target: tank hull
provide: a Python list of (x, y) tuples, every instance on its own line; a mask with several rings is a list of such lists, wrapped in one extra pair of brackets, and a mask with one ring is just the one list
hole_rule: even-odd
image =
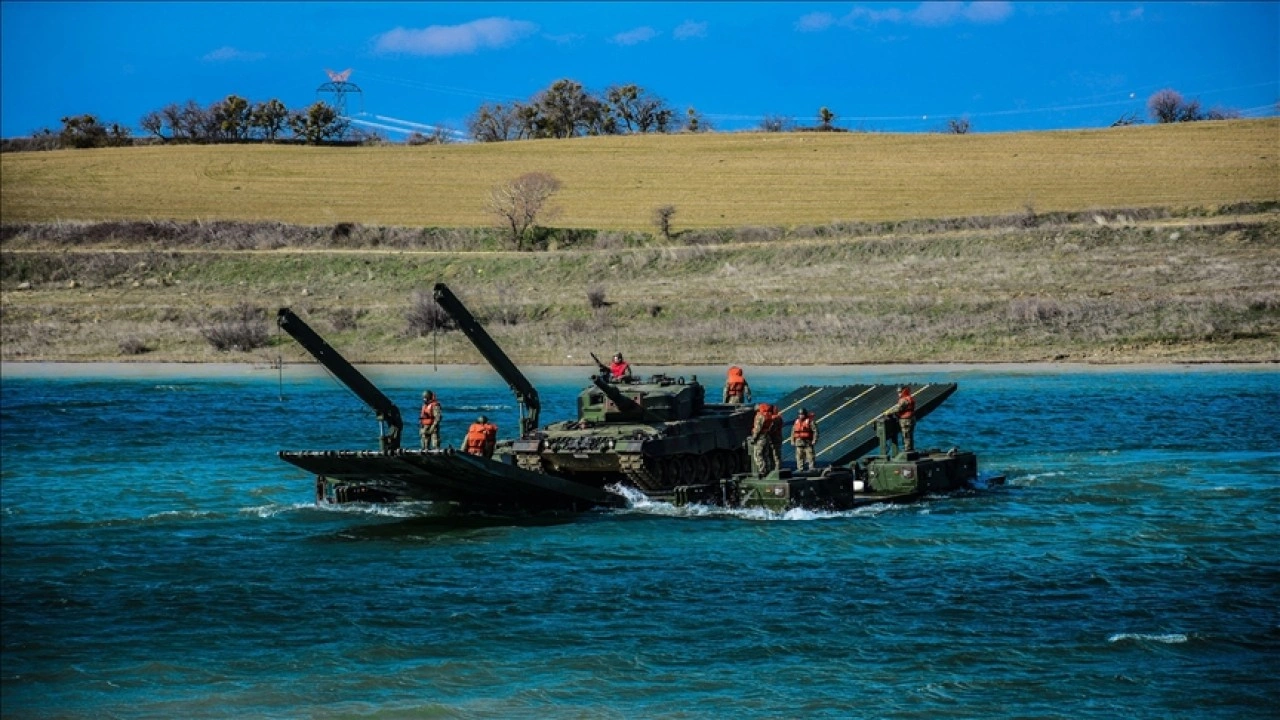
[(741, 474), (710, 484), (682, 486), (675, 490), (673, 501), (675, 505), (704, 504), (736, 508), (759, 508), (774, 512), (784, 512), (797, 508), (838, 511), (879, 503), (912, 501), (929, 494), (941, 494), (974, 488), (978, 480), (976, 456), (972, 452), (932, 450), (924, 453), (904, 453), (893, 457), (881, 456), (866, 459), (849, 468), (835, 468), (799, 473), (784, 470), (764, 476)]

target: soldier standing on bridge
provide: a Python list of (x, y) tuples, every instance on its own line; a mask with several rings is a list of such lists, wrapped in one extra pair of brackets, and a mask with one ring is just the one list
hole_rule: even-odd
[(775, 425), (779, 424), (779, 419), (775, 415), (771, 406), (765, 402), (758, 405), (750, 438), (757, 472), (761, 476), (767, 475), (778, 467), (774, 459), (778, 451), (774, 447)]
[(727, 378), (721, 402), (729, 404), (739, 404), (748, 403), (752, 400), (750, 388), (744, 376), (742, 368), (735, 365), (728, 369)]
[(818, 441), (818, 429), (816, 421), (812, 413), (802, 407), (793, 425), (791, 440), (795, 453), (797, 470), (815, 469), (815, 448)]
[(909, 386), (905, 385), (899, 387), (899, 396), (898, 401), (891, 412), (896, 413), (903, 439), (902, 448), (904, 453), (914, 452), (914, 423), (915, 401)]
[(498, 430), (497, 426), (488, 422), (486, 416), (481, 415), (469, 428), (464, 440), (463, 448), (466, 453), (491, 459), (495, 449)]
[(433, 391), (429, 390), (423, 392), (423, 403), (420, 412), (420, 428), (421, 446), (423, 450), (440, 449), (440, 439), (439, 430), (442, 419), (442, 408)]

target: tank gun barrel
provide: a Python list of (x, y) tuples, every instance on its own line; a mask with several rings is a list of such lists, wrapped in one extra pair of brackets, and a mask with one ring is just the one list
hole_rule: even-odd
[(611, 372), (610, 368), (606, 365), (591, 351), (589, 354), (604, 377), (608, 377)]
[(399, 408), (370, 381), (358, 371), (309, 326), (288, 308), (282, 308), (278, 310), (277, 325), (295, 339), (319, 362), (375, 412), (380, 422), (387, 426), (387, 432), (380, 437), (380, 446), (383, 451), (398, 450), (400, 446), (403, 423)]
[(434, 285), (433, 296), (438, 305), (450, 316), (481, 354), (506, 382), (515, 394), (520, 411), (520, 436), (526, 435), (538, 427), (540, 408), (540, 400), (536, 389), (498, 345), (464, 305), (444, 283)]

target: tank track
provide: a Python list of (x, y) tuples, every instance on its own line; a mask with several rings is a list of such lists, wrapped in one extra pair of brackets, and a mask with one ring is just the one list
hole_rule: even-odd
[(629, 482), (642, 490), (649, 491), (659, 491), (664, 489), (664, 484), (659, 465), (655, 462), (646, 467), (644, 456), (638, 455), (620, 455), (621, 470)]
[(527, 471), (541, 473), (545, 472), (542, 462), (541, 456), (535, 453), (521, 453), (515, 455), (516, 463), (519, 468)]

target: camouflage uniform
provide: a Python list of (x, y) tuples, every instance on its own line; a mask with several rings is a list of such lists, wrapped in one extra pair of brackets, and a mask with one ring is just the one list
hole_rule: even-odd
[(772, 440), (773, 415), (763, 405), (757, 411), (754, 421), (751, 436), (751, 442), (754, 460), (757, 474), (761, 476), (767, 475), (777, 468), (774, 459), (778, 452)]
[(793, 426), (791, 441), (795, 451), (796, 465), (797, 470), (815, 469), (815, 449), (818, 439), (818, 427), (811, 414), (802, 409), (801, 414)]
[(420, 430), (421, 446), (423, 450), (434, 449), (441, 449), (439, 430), (442, 419), (442, 409), (433, 392), (428, 391), (423, 393), (423, 403), (420, 413)]
[(914, 452), (914, 445), (915, 401), (909, 389), (904, 387), (900, 391), (899, 400), (894, 409), (899, 424), (902, 437), (902, 449), (904, 453)]

